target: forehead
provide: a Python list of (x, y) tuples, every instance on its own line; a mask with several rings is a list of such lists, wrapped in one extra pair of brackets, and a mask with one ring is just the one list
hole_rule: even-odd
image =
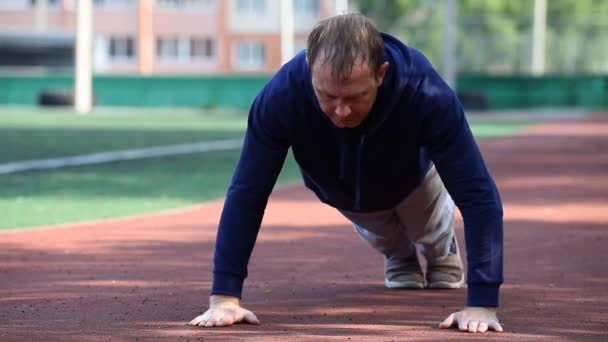
[(339, 79), (334, 73), (330, 64), (321, 64), (312, 66), (312, 73), (311, 71), (313, 85), (317, 90), (335, 93), (341, 93), (351, 91), (359, 91), (364, 90), (371, 85), (373, 85), (374, 78), (371, 69), (367, 63), (356, 63), (353, 67), (350, 75), (345, 79)]

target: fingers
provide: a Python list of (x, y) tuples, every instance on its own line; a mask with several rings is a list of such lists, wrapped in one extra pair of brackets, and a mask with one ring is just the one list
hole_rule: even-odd
[(491, 323), (490, 323), (489, 327), (498, 332), (503, 332), (503, 329), (499, 322), (493, 322)]
[(464, 332), (468, 331), (468, 322), (470, 321), (461, 318), (461, 319), (458, 320), (458, 328), (460, 331), (464, 331)]
[(209, 316), (211, 315), (210, 311), (206, 311), (205, 313), (196, 317), (187, 324), (189, 325), (198, 326), (196, 325), (204, 326), (207, 321), (209, 320)]
[[(488, 331), (488, 329), (492, 329), (498, 332), (503, 332), (503, 328), (497, 321), (491, 322), (470, 321), (461, 317), (457, 317), (455, 320), (458, 325), (458, 328), (460, 331), (474, 333), (483, 333)], [(447, 320), (440, 324), (440, 328), (450, 327), (446, 324)]]
[(243, 317), (243, 321), (250, 324), (256, 324), (256, 325), (260, 324), (260, 322), (256, 316), (250, 311), (246, 310), (246, 312), (244, 316)]
[(187, 324), (189, 325), (193, 325), (195, 326), (199, 324), (203, 319), (203, 315), (200, 315), (196, 317)]
[(454, 314), (450, 314), (444, 321), (440, 323), (439, 327), (442, 328), (449, 328), (453, 325), (454, 321)]
[(228, 326), (236, 323), (243, 322), (253, 324), (260, 324), (260, 322), (256, 316), (251, 311), (240, 308), (236, 310), (209, 310), (203, 315), (198, 316), (188, 323), (189, 325), (205, 327), (217, 327)]
[(474, 333), (484, 333), (491, 329), (497, 332), (502, 332), (503, 328), (500, 324), (496, 316), (496, 311), (491, 308), (479, 307), (465, 307), (463, 310), (453, 313), (438, 326), (441, 328), (448, 328), (456, 325), (460, 331)]
[(232, 324), (233, 323), (227, 323), (227, 320), (225, 319), (225, 315), (220, 316), (220, 313), (207, 311), (205, 314), (198, 316), (189, 322), (188, 325), (206, 327), (220, 326)]

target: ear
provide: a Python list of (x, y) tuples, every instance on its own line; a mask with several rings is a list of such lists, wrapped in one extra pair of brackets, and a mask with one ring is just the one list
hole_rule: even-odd
[(379, 86), (381, 85), (384, 78), (389, 67), (389, 63), (388, 62), (384, 62), (379, 69), (377, 77), (377, 86)]

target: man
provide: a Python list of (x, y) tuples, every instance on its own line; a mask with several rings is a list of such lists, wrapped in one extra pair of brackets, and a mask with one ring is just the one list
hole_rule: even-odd
[[(457, 288), (463, 285), (464, 273), (454, 233), (454, 209), (456, 204), (464, 217), (468, 264), (468, 304), (460, 311), (452, 314), (439, 325), (445, 329), (457, 324), (459, 330), (471, 332), (503, 331), (496, 317), (499, 287), (502, 282), (502, 204), (497, 190), (472, 135), (458, 99), (421, 53), (386, 34), (380, 34), (367, 18), (356, 14), (345, 14), (321, 21), (309, 35), (306, 54), (300, 53), (278, 71), (256, 98), (251, 108), (243, 150), (228, 192), (218, 231), (214, 261), (214, 277), (209, 309), (189, 323), (205, 327), (230, 325), (238, 322), (259, 323), (255, 315), (239, 305), (248, 263), (260, 226), (267, 201), (290, 146), (300, 167), (305, 184), (325, 203), (336, 208), (353, 223), (357, 233), (385, 256), (385, 285), (390, 288)], [(421, 244), (428, 266), (425, 278), (417, 258), (415, 243)]]

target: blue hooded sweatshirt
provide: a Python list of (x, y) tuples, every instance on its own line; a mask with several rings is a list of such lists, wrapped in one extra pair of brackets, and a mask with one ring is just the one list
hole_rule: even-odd
[(259, 230), (268, 199), (290, 147), (299, 166), (306, 186), (313, 191), (322, 202), (339, 209), (358, 212), (370, 212), (392, 208), (406, 197), (421, 183), (432, 162), (464, 218), (467, 259), (468, 306), (498, 306), (499, 287), (502, 282), (503, 256), (503, 236), (502, 205), (497, 188), (486, 167), (455, 93), (447, 86), (422, 53), (387, 34), (382, 34), (385, 47), (384, 55), (389, 67), (377, 94), (376, 100), (367, 118), (357, 128), (337, 128), (321, 110), (312, 86), (310, 71), (303, 51), (282, 67), (259, 93), (252, 105), (242, 152), (229, 188), (220, 221), (214, 254), (214, 279), (211, 294), (240, 297), (249, 261)]

